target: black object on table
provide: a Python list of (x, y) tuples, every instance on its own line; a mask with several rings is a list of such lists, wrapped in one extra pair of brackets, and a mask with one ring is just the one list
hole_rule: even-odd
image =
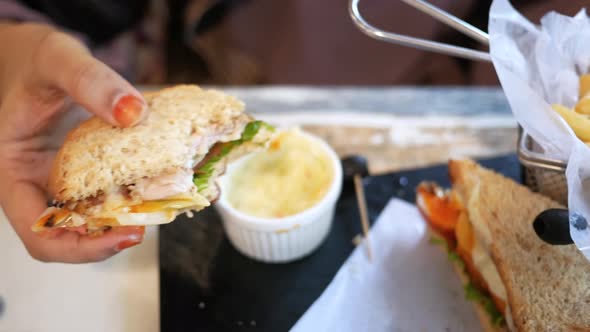
[[(161, 331), (288, 331), (322, 293), (354, 248), (352, 239), (361, 232), (357, 204), (352, 186), (345, 186), (338, 202), (332, 228), (326, 241), (312, 254), (298, 261), (286, 264), (263, 264), (247, 258), (235, 250), (224, 236), (219, 217), (213, 208), (207, 209), (191, 220), (180, 220), (160, 228), (159, 234)], [(415, 198), (415, 188), (421, 180), (435, 181), (444, 186), (449, 186), (447, 165), (431, 167), (376, 176), (365, 177), (363, 181), (370, 221), (374, 222), (390, 199), (396, 197), (413, 203)], [(521, 182), (521, 167), (515, 154), (479, 161), (485, 166)]]

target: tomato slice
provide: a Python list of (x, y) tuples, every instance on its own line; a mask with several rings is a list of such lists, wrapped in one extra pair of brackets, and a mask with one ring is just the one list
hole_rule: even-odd
[(464, 251), (471, 256), (475, 243), (474, 235), (472, 226), (469, 221), (466, 213), (462, 212), (458, 218), (455, 230), (455, 234), (457, 241), (457, 251)]
[(419, 185), (417, 189), (417, 203), (418, 207), (430, 225), (435, 230), (449, 240), (456, 240), (455, 231), (462, 209), (460, 202), (449, 192), (445, 192), (435, 184), (424, 182)]

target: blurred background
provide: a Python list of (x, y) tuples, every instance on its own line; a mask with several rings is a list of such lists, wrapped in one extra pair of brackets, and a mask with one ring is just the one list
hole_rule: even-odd
[[(498, 85), (492, 64), (466, 61), (373, 40), (356, 29), (347, 12), (348, 0), (149, 0), (145, 1), (91, 0), (60, 1), (42, 0), (0, 0), (0, 17), (11, 20), (38, 21), (52, 23), (76, 35), (90, 47), (96, 56), (114, 68), (135, 84), (166, 84), (189, 83), (225, 85), (298, 84), (323, 85)], [(367, 20), (378, 27), (395, 32), (485, 50), (482, 46), (399, 1), (393, 0), (363, 0), (360, 7)], [(487, 31), (487, 13), (492, 0), (430, 0), (433, 4)], [(546, 11), (552, 10), (571, 15), (587, 4), (587, 0), (512, 0), (513, 5), (536, 24)]]

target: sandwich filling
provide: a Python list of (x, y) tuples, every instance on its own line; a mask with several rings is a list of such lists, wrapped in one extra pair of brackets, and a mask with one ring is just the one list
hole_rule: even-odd
[(417, 189), (417, 205), (433, 232), (441, 236), (443, 240), (437, 241), (445, 246), (449, 253), (449, 257), (459, 262), (460, 266), (469, 277), (469, 282), (465, 285), (466, 297), (480, 304), (490, 316), (491, 322), (498, 327), (511, 323), (510, 311), (507, 305), (507, 299), (506, 290), (495, 265), (491, 258), (487, 244), (490, 237), (475, 230), (486, 229), (477, 225), (477, 218), (468, 214), (466, 206), (470, 202), (461, 202), (455, 192), (444, 190), (433, 183), (421, 183)]
[[(266, 144), (269, 140), (270, 134), (274, 129), (269, 125), (261, 121), (252, 121), (221, 130), (205, 137), (196, 135), (193, 142), (195, 153), (191, 163), (183, 168), (172, 170), (151, 178), (141, 178), (132, 183), (116, 187), (79, 201), (55, 202), (49, 207), (32, 227), (33, 231), (40, 232), (55, 228), (65, 228), (83, 233), (99, 234), (110, 227), (119, 226), (131, 226), (165, 224), (171, 222), (180, 214), (200, 210), (210, 205), (220, 194), (215, 180), (225, 171), (225, 166), (228, 161)], [(228, 138), (238, 136), (233, 133), (237, 130), (239, 139), (228, 140)]]

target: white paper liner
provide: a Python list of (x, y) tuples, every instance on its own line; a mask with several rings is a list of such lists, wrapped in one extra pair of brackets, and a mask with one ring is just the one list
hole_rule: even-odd
[[(568, 205), (570, 211), (580, 214), (587, 219), (590, 217), (590, 154), (590, 148), (577, 138), (565, 121), (550, 106), (557, 103), (572, 108), (578, 100), (579, 75), (589, 72), (590, 62), (590, 19), (583, 8), (575, 17), (565, 16), (552, 11), (543, 17), (539, 26), (533, 24), (515, 10), (507, 0), (496, 0), (492, 3), (488, 30), (490, 38), (490, 53), (498, 76), (513, 113), (520, 126), (542, 147), (545, 157), (567, 161)], [(579, 230), (570, 224), (570, 233), (576, 245), (590, 261), (590, 233), (587, 228)]]
[(372, 251), (372, 261), (367, 260), (365, 242), (360, 244), (341, 267), (334, 278), (322, 294), (292, 328), (290, 332), (325, 331), (369, 331), (373, 332), (388, 331), (459, 331), (478, 332), (482, 330), (472, 303), (466, 299), (463, 287), (444, 250), (437, 245), (430, 243), (431, 236), (424, 220), (416, 206), (397, 199), (391, 199), (371, 229), (369, 234)]

